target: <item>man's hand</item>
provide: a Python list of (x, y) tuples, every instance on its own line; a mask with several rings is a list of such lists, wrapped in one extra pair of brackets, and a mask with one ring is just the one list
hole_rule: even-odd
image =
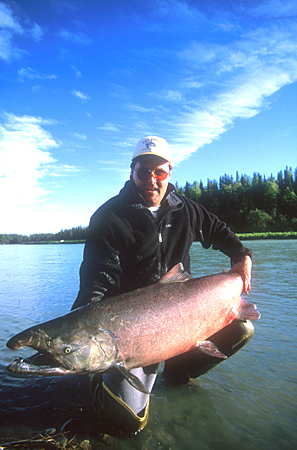
[(243, 283), (243, 292), (246, 293), (251, 289), (251, 277), (252, 261), (250, 257), (249, 256), (245, 256), (243, 260), (233, 266), (229, 273), (233, 273), (234, 272), (238, 273), (242, 277)]

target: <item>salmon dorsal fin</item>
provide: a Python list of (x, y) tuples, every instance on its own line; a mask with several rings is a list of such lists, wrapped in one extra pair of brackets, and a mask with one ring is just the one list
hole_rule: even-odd
[(191, 279), (192, 277), (184, 268), (182, 263), (178, 263), (180, 264), (177, 264), (161, 278), (158, 282), (163, 284), (177, 282), (184, 282)]

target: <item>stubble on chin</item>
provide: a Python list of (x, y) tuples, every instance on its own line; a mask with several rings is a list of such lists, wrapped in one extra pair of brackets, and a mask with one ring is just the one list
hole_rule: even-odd
[(151, 195), (146, 192), (143, 195), (144, 198), (146, 202), (148, 207), (150, 207), (157, 206), (159, 203), (159, 195), (157, 191), (156, 192), (156, 193), (152, 195)]

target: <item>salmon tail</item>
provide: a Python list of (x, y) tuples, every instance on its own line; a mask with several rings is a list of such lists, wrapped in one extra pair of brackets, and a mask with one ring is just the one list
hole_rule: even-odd
[(260, 319), (261, 315), (257, 309), (257, 305), (248, 302), (241, 297), (240, 302), (239, 311), (237, 319), (244, 320), (250, 319), (251, 320), (256, 320)]

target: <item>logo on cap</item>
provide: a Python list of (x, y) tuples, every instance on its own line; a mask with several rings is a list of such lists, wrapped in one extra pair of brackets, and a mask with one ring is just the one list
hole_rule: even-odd
[(155, 147), (156, 147), (156, 144), (152, 141), (150, 141), (146, 143), (145, 142), (146, 148)]

